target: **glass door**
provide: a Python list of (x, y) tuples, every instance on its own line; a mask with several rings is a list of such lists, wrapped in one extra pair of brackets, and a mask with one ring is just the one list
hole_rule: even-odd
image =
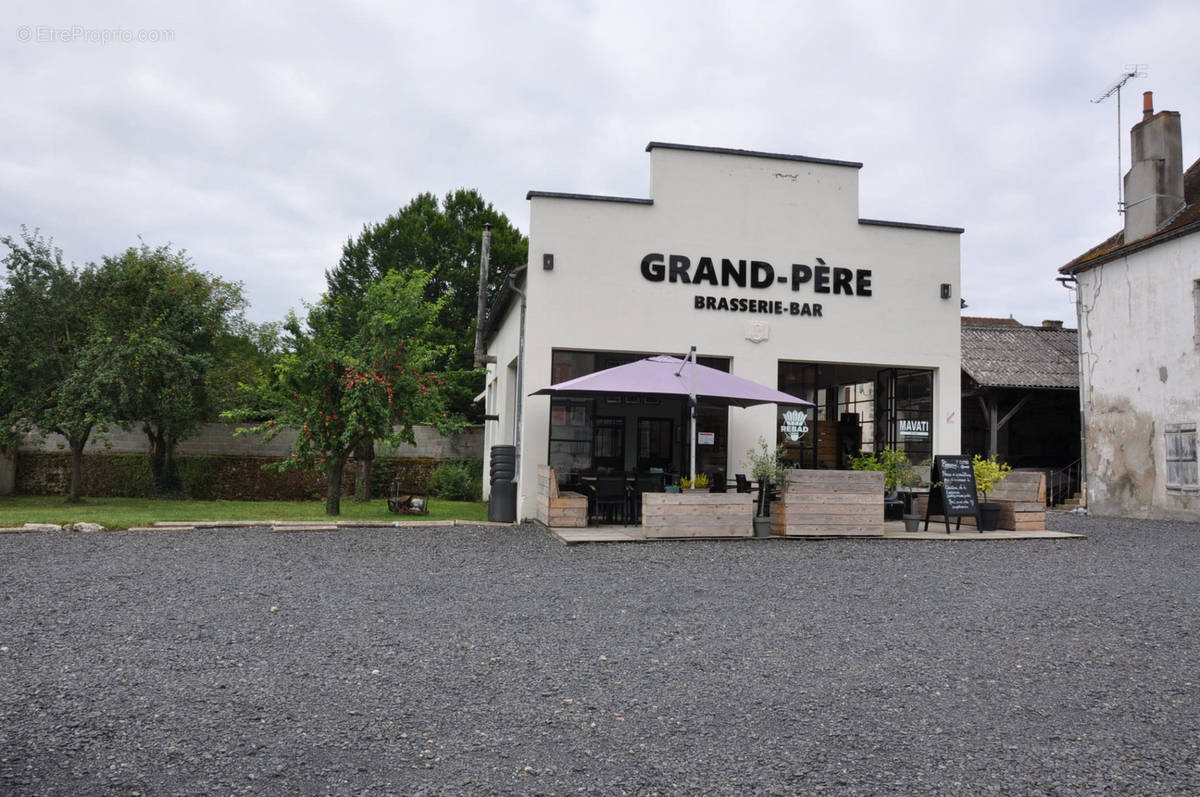
[(592, 421), (594, 402), (590, 399), (567, 399), (551, 398), (549, 449), (548, 465), (556, 469), (560, 483), (565, 483), (571, 480), (570, 476), (588, 471), (592, 466), (592, 450), (593, 444)]

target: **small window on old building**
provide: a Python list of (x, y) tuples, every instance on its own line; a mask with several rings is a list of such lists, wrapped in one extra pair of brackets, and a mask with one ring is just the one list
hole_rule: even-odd
[(1197, 458), (1197, 425), (1193, 424), (1170, 424), (1166, 426), (1165, 435), (1167, 475), (1167, 488), (1173, 490), (1200, 490), (1200, 477)]

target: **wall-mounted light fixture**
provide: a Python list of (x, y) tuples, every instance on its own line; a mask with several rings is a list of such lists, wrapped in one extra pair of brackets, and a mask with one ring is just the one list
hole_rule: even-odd
[(548, 271), (553, 270), (554, 266), (554, 255), (550, 253), (544, 253), (543, 256), (543, 269)]
[(951, 298), (951, 284), (947, 283), (942, 283), (940, 286), (940, 297), (945, 300)]

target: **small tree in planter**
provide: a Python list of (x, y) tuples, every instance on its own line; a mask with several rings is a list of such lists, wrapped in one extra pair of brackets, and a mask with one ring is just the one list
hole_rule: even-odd
[(876, 453), (862, 452), (851, 458), (851, 469), (862, 471), (882, 471), (884, 475), (884, 486), (887, 493), (893, 493), (899, 486), (912, 486), (920, 481), (909, 461), (905, 451), (898, 449), (885, 449)]
[[(885, 496), (893, 496), (900, 487), (913, 487), (921, 485), (921, 477), (910, 463), (906, 452), (900, 449), (888, 448), (876, 453), (862, 452), (851, 459), (851, 470), (880, 471), (884, 474)], [(907, 531), (916, 531), (919, 516), (906, 511), (903, 517)], [(906, 508), (910, 507), (910, 503), (905, 503)]]
[(757, 448), (748, 449), (747, 457), (753, 479), (758, 482), (758, 490), (756, 514), (759, 517), (770, 517), (770, 484), (781, 484), (784, 479), (783, 446), (778, 446), (772, 449), (763, 437), (759, 437)]
[(976, 454), (972, 461), (977, 490), (983, 494), (983, 500), (979, 505), (980, 531), (994, 531), (998, 526), (1002, 505), (994, 503), (987, 503), (987, 496), (999, 482), (1006, 478), (1011, 470), (1009, 465), (999, 462), (995, 456), (985, 459)]
[(1004, 480), (1008, 476), (1012, 469), (1008, 464), (999, 462), (996, 455), (985, 459), (976, 454), (972, 461), (977, 489), (983, 494), (983, 502), (987, 502), (987, 494), (992, 491), (998, 483)]

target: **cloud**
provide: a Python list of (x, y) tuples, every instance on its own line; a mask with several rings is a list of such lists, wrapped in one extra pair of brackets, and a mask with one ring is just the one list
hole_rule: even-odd
[[(1185, 161), (1200, 156), (1200, 108), (1186, 107), (1200, 59), (1187, 38), (1200, 20), (1200, 10), (1185, 2), (972, 5), (959, 3), (514, 2), (221, 4), (157, 7), (135, 4), (16, 4), (0, 55), (12, 89), (0, 120), (0, 232), (38, 225), (78, 261), (96, 260), (144, 239), (187, 248), (199, 267), (246, 283), (253, 318), (269, 321), (318, 296), (345, 240), (423, 192), (475, 187), (526, 231), (529, 188), (645, 197), (649, 181), (647, 140), (746, 148), (861, 161), (861, 216), (963, 227), (963, 284), (972, 314), (1072, 319), (1066, 293), (1054, 282), (1055, 268), (1118, 229), (1115, 102), (1090, 103), (1130, 62), (1150, 62), (1150, 78), (1132, 82), (1122, 96), (1123, 137), (1134, 120), (1142, 89), (1154, 88), (1159, 106), (1182, 111)], [(168, 30), (170, 39), (156, 43), (20, 42), (18, 28)]]

